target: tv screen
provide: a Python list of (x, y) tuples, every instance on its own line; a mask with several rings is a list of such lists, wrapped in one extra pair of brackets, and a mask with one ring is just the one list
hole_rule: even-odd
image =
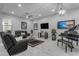
[(69, 29), (75, 26), (75, 20), (70, 20), (66, 21), (59, 21), (57, 26), (59, 30), (60, 29)]
[(41, 25), (41, 29), (48, 29), (49, 28), (49, 24), (47, 23), (42, 23)]

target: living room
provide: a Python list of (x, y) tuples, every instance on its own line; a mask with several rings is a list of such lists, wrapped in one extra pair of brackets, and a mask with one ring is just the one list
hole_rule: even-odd
[[(2, 3), (2, 4), (0, 3), (1, 12), (0, 13), (0, 32), (1, 36), (0, 41), (0, 56), (10, 56), (8, 55), (13, 56), (73, 56), (73, 55), (75, 56), (79, 55), (78, 38), (79, 38), (78, 36), (78, 27), (77, 27), (79, 23), (79, 16), (78, 18), (79, 12), (79, 3)], [(72, 32), (74, 33), (75, 31), (77, 32), (76, 34), (72, 35), (71, 34), (71, 33), (69, 34), (69, 32)], [(66, 32), (68, 35), (65, 34), (65, 35), (62, 33)], [(59, 44), (63, 44), (63, 46), (59, 46)], [(75, 43), (75, 38), (77, 39)], [(60, 38), (65, 37), (62, 39)], [(75, 28), (76, 28), (77, 28), (76, 31)], [(69, 35), (71, 36), (69, 38)], [(77, 33), (77, 36), (76, 35)], [(52, 52), (54, 53), (51, 53)]]

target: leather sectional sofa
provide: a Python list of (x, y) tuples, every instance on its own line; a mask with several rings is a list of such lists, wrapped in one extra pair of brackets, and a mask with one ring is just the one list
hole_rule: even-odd
[(23, 51), (27, 49), (28, 47), (28, 41), (24, 40), (22, 40), (18, 42), (16, 40), (14, 36), (13, 35), (2, 32), (1, 35), (2, 41), (4, 45), (5, 48), (10, 56), (13, 55), (14, 55)]

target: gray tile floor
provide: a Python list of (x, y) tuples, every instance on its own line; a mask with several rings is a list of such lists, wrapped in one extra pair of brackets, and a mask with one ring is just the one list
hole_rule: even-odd
[[(39, 39), (43, 39), (44, 41), (45, 42), (35, 47), (31, 47), (29, 46), (27, 50), (23, 52), (16, 55), (14, 56), (79, 56), (79, 46), (75, 46), (75, 49), (74, 47), (73, 52), (72, 51), (71, 53), (69, 48), (67, 54), (64, 50), (64, 46), (63, 48), (61, 45), (58, 47), (57, 48), (56, 41), (52, 41), (50, 38), (46, 40), (42, 38)], [(2, 43), (1, 41), (0, 46), (0, 56), (9, 56)]]

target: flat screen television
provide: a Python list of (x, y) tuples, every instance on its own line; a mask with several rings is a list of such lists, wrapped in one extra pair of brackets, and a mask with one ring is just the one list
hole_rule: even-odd
[(69, 29), (75, 26), (75, 20), (68, 20), (66, 21), (59, 21), (57, 27), (59, 29)]
[(40, 25), (41, 29), (48, 29), (49, 28), (49, 24), (47, 23), (43, 23)]

